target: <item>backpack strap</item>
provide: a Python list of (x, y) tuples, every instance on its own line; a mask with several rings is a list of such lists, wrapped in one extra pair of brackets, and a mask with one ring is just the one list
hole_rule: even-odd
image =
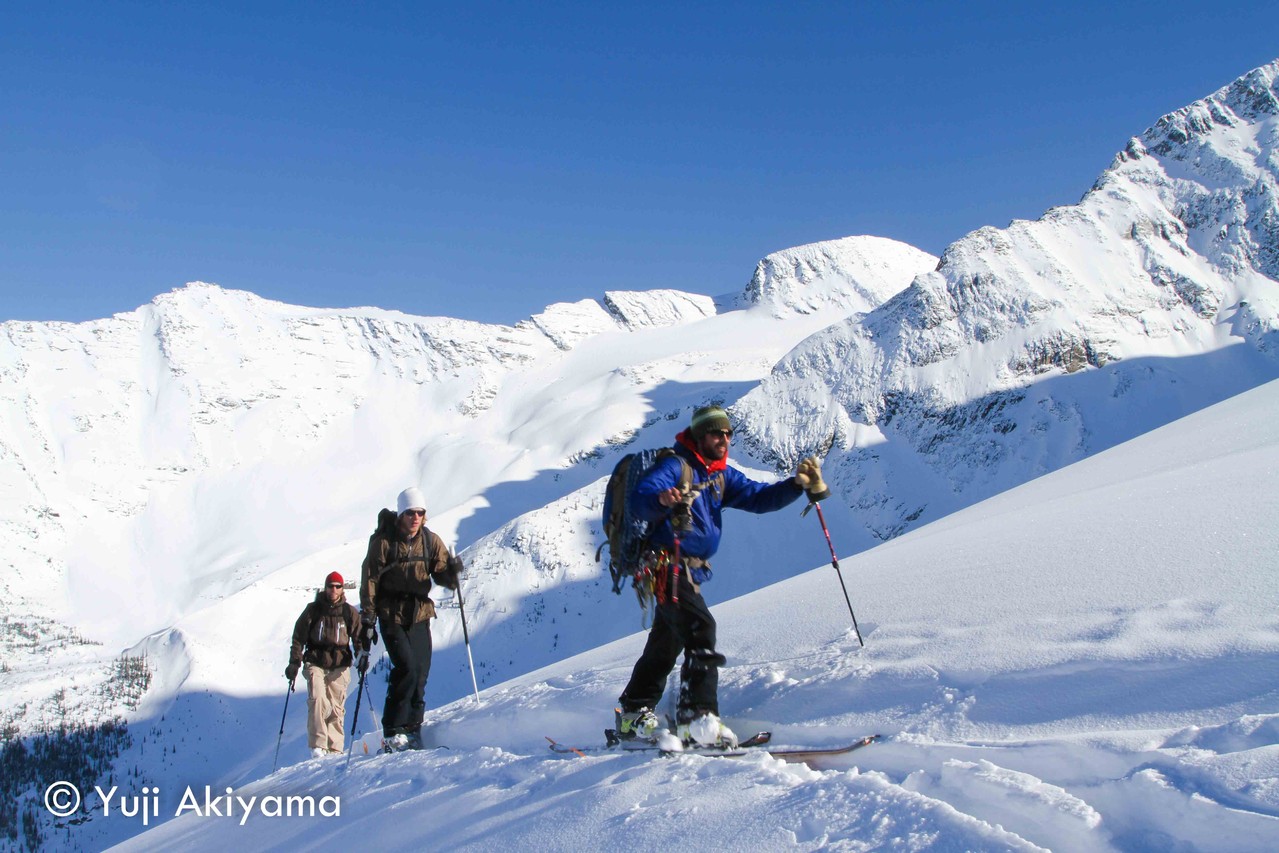
[(304, 642), (304, 646), (309, 646), (309, 642), (314, 628), (316, 619), (320, 618), (318, 601), (312, 600), (306, 607), (305, 613), (307, 617), (307, 624)]
[[(406, 543), (410, 553), (413, 542), (420, 536), (423, 541), (423, 553), (421, 557), (415, 557), (410, 554), (388, 561), (382, 568), (382, 573), (393, 566), (409, 563), (424, 562), (429, 567), (430, 563), (429, 544), (429, 531), (424, 524), (417, 535)], [(399, 539), (388, 539), (388, 543), (398, 552)]]
[[(677, 484), (681, 492), (688, 493), (693, 487), (693, 471), (687, 460), (672, 447), (665, 447), (658, 452), (657, 462), (674, 455), (680, 463), (680, 472)], [(720, 483), (718, 490), (722, 493), (723, 476), (721, 472), (715, 479)]]
[(681, 468), (678, 485), (681, 492), (686, 493), (691, 489), (693, 474), (691, 467), (687, 461), (681, 456), (678, 456)]
[[(724, 488), (725, 476), (721, 470), (714, 476), (696, 485), (696, 491), (701, 492), (711, 489), (717, 500), (722, 501)], [(677, 456), (680, 462), (681, 470), (679, 481), (680, 492), (686, 493), (694, 489), (692, 469), (688, 461), (671, 449), (670, 453)]]

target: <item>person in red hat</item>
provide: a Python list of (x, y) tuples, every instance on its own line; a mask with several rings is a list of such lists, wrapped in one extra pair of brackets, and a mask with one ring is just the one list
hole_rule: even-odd
[(301, 666), (308, 686), (308, 745), (314, 758), (344, 751), (345, 703), (353, 657), (351, 643), (360, 636), (361, 622), (359, 610), (345, 600), (343, 577), (335, 570), (326, 577), (324, 587), (304, 610), (294, 625), (289, 662), (284, 674), (292, 684)]

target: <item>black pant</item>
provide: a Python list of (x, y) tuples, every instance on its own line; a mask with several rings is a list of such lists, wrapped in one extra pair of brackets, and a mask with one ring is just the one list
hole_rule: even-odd
[(392, 664), (383, 716), (383, 731), (386, 738), (401, 733), (408, 734), (419, 732), (424, 718), (425, 706), (424, 691), (430, 670), (432, 651), (432, 641), (429, 619), (406, 627), (380, 618), (379, 625), (384, 643)]
[(726, 660), (715, 651), (716, 623), (700, 593), (694, 589), (686, 569), (680, 572), (678, 603), (657, 604), (654, 621), (643, 654), (634, 666), (631, 678), (619, 699), (624, 711), (635, 711), (644, 706), (655, 710), (661, 698), (667, 678), (681, 651), (685, 654), (680, 676), (681, 683), (677, 711), (677, 722), (684, 723), (705, 712), (718, 714), (717, 690), (719, 666)]

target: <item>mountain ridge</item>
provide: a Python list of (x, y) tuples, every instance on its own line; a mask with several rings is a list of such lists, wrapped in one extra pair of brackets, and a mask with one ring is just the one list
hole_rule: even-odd
[[(1044, 379), (1077, 374), (1111, 387), (1082, 390), (1083, 397), (1127, 394), (1159, 372), (1163, 389), (1143, 391), (1152, 398), (1185, 396), (1182, 415), (1274, 376), (1274, 348), (1279, 322), (1279, 285), (1266, 274), (1277, 240), (1279, 159), (1275, 85), (1279, 64), (1273, 63), (1246, 75), (1208, 98), (1163, 118), (1143, 137), (1168, 154), (1142, 153), (1144, 143), (1131, 142), (1078, 205), (1053, 208), (1039, 220), (977, 230), (945, 249), (937, 267), (874, 310), (838, 323), (796, 348), (738, 407), (752, 448), (784, 467), (812, 447), (833, 448), (837, 483), (853, 509), (865, 515), (876, 538), (891, 538), (908, 528), (1156, 426), (1168, 411), (1109, 437), (1094, 420), (1113, 420), (1118, 411), (1088, 413), (1098, 403), (1035, 392)], [(1194, 377), (1204, 396), (1183, 395), (1191, 376), (1176, 377), (1176, 358), (1215, 353), (1240, 343), (1252, 350), (1228, 361), (1245, 377), (1214, 388)], [(1080, 436), (1074, 449), (1035, 444), (1035, 436), (1053, 433), (1055, 424)], [(929, 484), (903, 493), (888, 485), (921, 474)], [(1259, 124), (1243, 124), (1230, 107), (1242, 103)], [(1029, 466), (1022, 476), (1008, 471), (1009, 465)]]

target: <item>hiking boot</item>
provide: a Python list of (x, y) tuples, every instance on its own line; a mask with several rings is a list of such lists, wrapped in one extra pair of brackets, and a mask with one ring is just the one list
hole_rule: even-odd
[(644, 707), (634, 711), (623, 712), (619, 707), (615, 712), (618, 736), (625, 740), (637, 738), (652, 739), (661, 727), (660, 721), (654, 712)]
[(677, 735), (683, 743), (724, 748), (735, 748), (738, 744), (738, 738), (714, 713), (706, 713), (696, 717), (689, 722), (680, 724), (677, 728)]
[(410, 741), (408, 735), (402, 733), (398, 733), (383, 741), (383, 748), (385, 752), (400, 752), (409, 748)]

